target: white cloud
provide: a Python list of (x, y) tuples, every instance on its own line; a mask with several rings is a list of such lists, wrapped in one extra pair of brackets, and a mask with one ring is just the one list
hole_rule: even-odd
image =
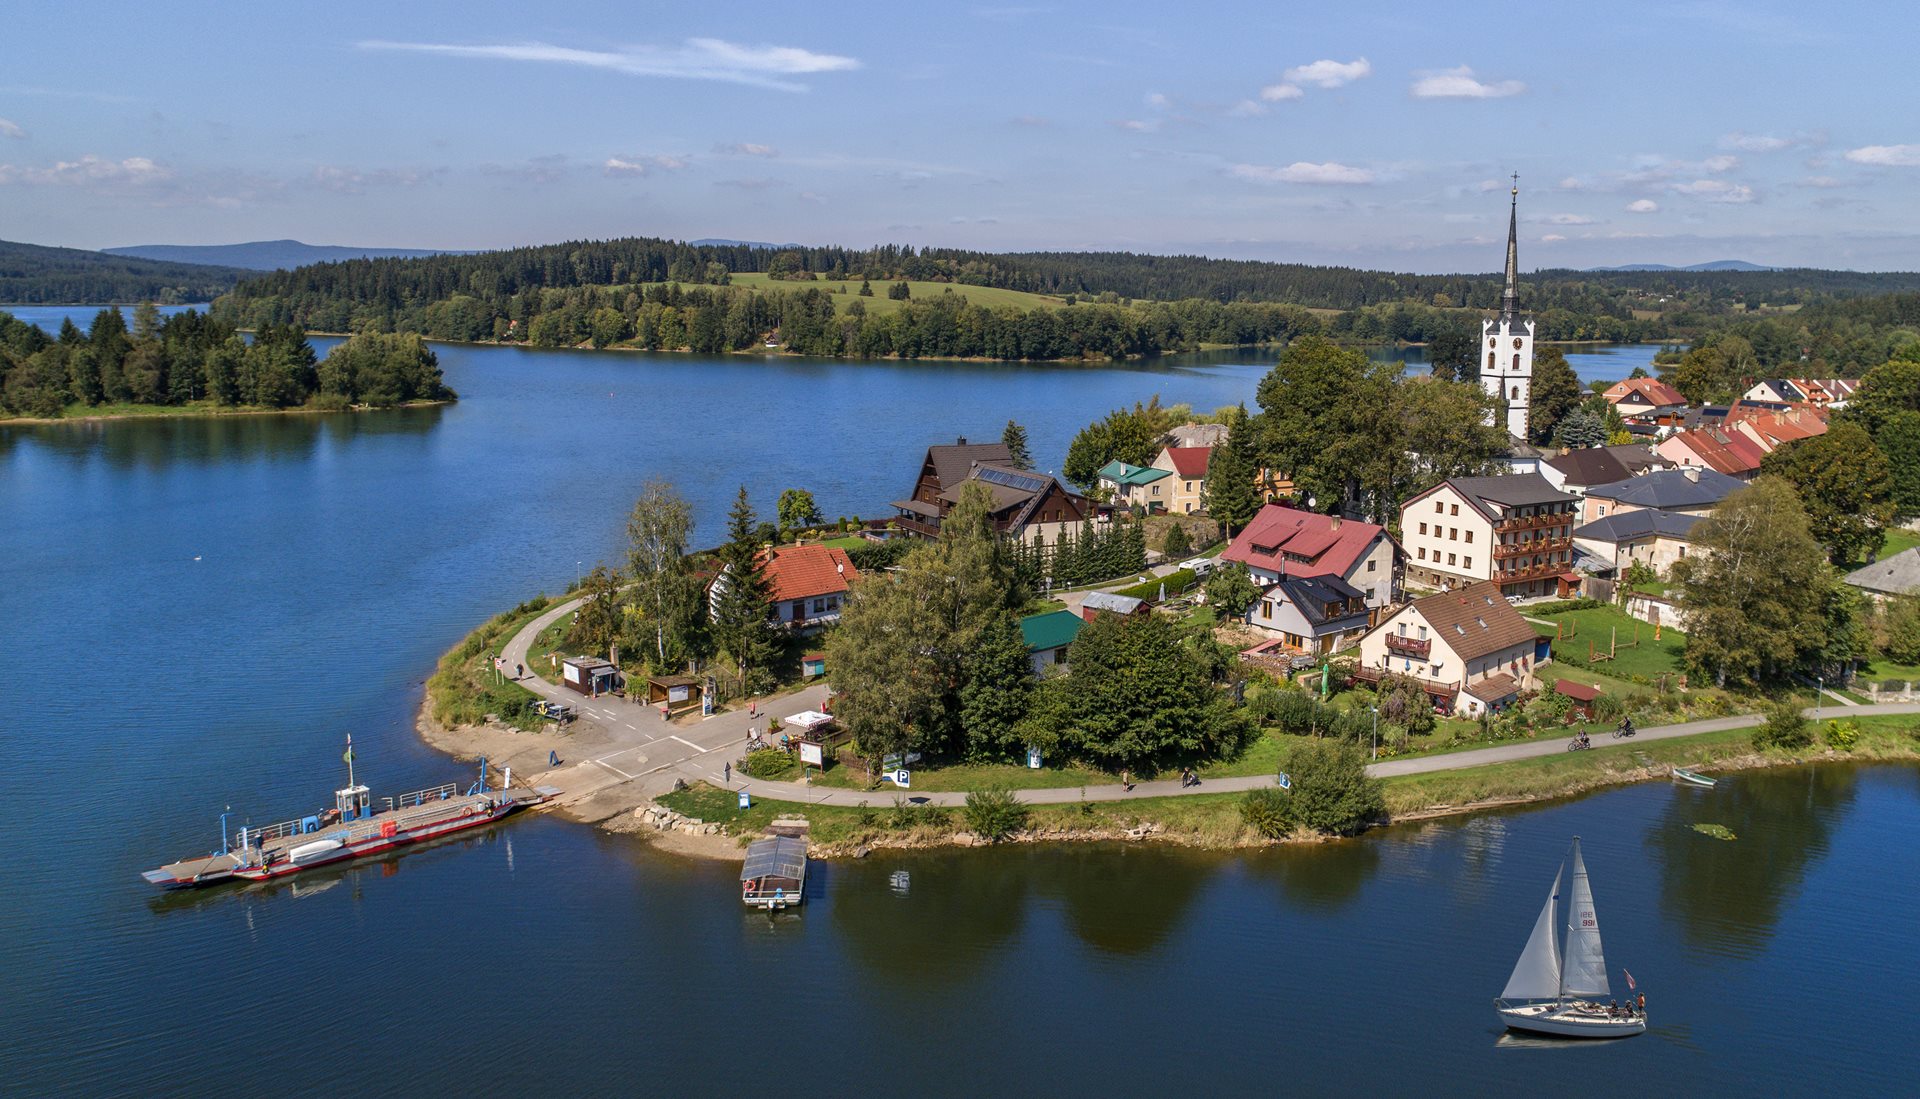
[(1796, 186), (1819, 189), (1832, 189), (1844, 186), (1843, 181), (1835, 177), (1827, 176), (1812, 176), (1797, 181)]
[(346, 194), (362, 194), (369, 187), (396, 186), (410, 186), (427, 181), (437, 174), (433, 171), (410, 169), (405, 170), (381, 169), (368, 171), (347, 167), (322, 165), (312, 170), (308, 182), (321, 189)]
[(1353, 61), (1343, 63), (1328, 59), (1317, 60), (1308, 64), (1287, 69), (1283, 74), (1283, 79), (1288, 85), (1309, 84), (1326, 89), (1337, 88), (1369, 75), (1373, 69), (1367, 59), (1360, 58)]
[(1576, 226), (1593, 224), (1593, 219), (1587, 216), (1568, 213), (1558, 213), (1545, 216), (1539, 220), (1547, 224), (1566, 226)]
[(116, 189), (137, 188), (166, 183), (175, 178), (172, 170), (146, 157), (131, 157), (116, 161), (89, 154), (72, 161), (59, 161), (48, 167), (32, 168), (0, 164), (0, 184), (19, 184), (49, 186), (69, 186), (92, 189)]
[(1476, 79), (1471, 68), (1463, 65), (1452, 69), (1424, 73), (1411, 85), (1411, 94), (1417, 98), (1467, 98), (1476, 99), (1509, 97), (1525, 92), (1525, 84), (1516, 80), (1487, 82)]
[(627, 155), (609, 157), (604, 163), (603, 168), (606, 175), (644, 176), (654, 170), (677, 171), (687, 168), (690, 163), (685, 157), (661, 155)]
[(419, 52), (480, 59), (553, 63), (604, 69), (634, 75), (730, 82), (788, 91), (805, 91), (807, 86), (781, 77), (858, 69), (861, 62), (849, 57), (814, 52), (796, 47), (743, 45), (712, 38), (691, 38), (676, 47), (637, 46), (616, 50), (587, 50), (535, 42), (513, 44), (469, 45), (371, 40), (358, 43), (360, 49)]
[(774, 158), (780, 155), (777, 149), (768, 145), (755, 143), (732, 143), (716, 145), (714, 151), (719, 154), (724, 155), (747, 156), (769, 158)]
[(1880, 166), (1920, 166), (1920, 145), (1904, 144), (1900, 145), (1873, 145), (1847, 150), (1844, 158), (1853, 163)]
[(1701, 163), (1701, 167), (1705, 172), (1717, 174), (1732, 170), (1740, 166), (1740, 162), (1737, 157), (1729, 155), (1718, 155), (1704, 159)]
[(1626, 211), (1637, 213), (1653, 213), (1659, 211), (1659, 205), (1656, 201), (1642, 198), (1629, 203), (1626, 207)]
[(1263, 87), (1260, 92), (1260, 99), (1267, 102), (1275, 102), (1301, 98), (1304, 94), (1303, 90), (1296, 85), (1285, 83), (1279, 83)]
[(6, 118), (0, 118), (0, 137), (16, 139), (25, 139), (27, 135), (26, 131), (16, 123)]
[(1561, 190), (1566, 191), (1578, 191), (1586, 189), (1585, 183), (1577, 177), (1573, 176), (1563, 177), (1556, 186)]
[(1264, 104), (1250, 99), (1243, 99), (1228, 109), (1227, 113), (1233, 117), (1254, 117), (1267, 114), (1271, 109)]
[(1229, 174), (1235, 178), (1262, 183), (1282, 183), (1348, 185), (1367, 184), (1373, 182), (1374, 174), (1369, 170), (1331, 162), (1322, 163), (1296, 162), (1284, 167), (1246, 164), (1237, 164), (1229, 167)]
[(1561, 242), (1567, 239), (1563, 234), (1546, 234), (1539, 238), (1543, 242), (1551, 243), (1554, 242)]
[(1482, 193), (1489, 193), (1504, 190), (1509, 186), (1509, 181), (1498, 179), (1485, 179), (1476, 184), (1476, 190)]
[(1145, 96), (1144, 101), (1147, 106), (1157, 109), (1164, 109), (1169, 106), (1170, 102), (1167, 96), (1158, 92), (1151, 92)]
[(1123, 119), (1114, 123), (1120, 128), (1135, 132), (1149, 133), (1159, 130), (1159, 122), (1155, 120)]
[(1674, 183), (1669, 187), (1673, 192), (1700, 197), (1711, 202), (1730, 204), (1745, 204), (1755, 200), (1756, 195), (1752, 188), (1743, 184), (1736, 184), (1723, 180), (1704, 179), (1685, 183)]
[(1778, 151), (1789, 147), (1795, 143), (1792, 139), (1769, 135), (1748, 134), (1737, 131), (1724, 135), (1720, 141), (1721, 147), (1756, 153)]

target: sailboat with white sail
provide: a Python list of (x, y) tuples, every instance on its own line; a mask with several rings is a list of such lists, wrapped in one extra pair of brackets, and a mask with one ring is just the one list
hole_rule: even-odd
[[(1597, 916), (1579, 839), (1575, 836), (1568, 859), (1559, 867), (1549, 896), (1503, 992), (1494, 1003), (1503, 1026), (1571, 1038), (1620, 1038), (1645, 1032), (1646, 1015), (1629, 1007), (1622, 1013), (1589, 997), (1611, 997)], [(1563, 930), (1560, 918), (1563, 882), (1571, 869), (1571, 880)]]

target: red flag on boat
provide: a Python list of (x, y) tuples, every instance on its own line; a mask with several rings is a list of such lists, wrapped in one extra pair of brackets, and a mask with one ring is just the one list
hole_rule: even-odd
[(1623, 967), (1623, 973), (1630, 990), (1635, 990), (1637, 986), (1631, 973)]

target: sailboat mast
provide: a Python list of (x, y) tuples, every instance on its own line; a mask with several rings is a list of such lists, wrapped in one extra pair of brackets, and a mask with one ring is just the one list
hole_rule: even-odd
[[(1559, 990), (1556, 1003), (1563, 1004), (1566, 998), (1566, 968), (1565, 963), (1566, 951), (1562, 950), (1556, 960), (1559, 973)], [(1579, 867), (1579, 837), (1573, 837), (1569, 859), (1574, 866)], [(1570, 920), (1565, 929), (1568, 937), (1568, 946), (1571, 946), (1572, 926)], [(1562, 908), (1571, 916), (1573, 906), (1567, 905)], [(1556, 890), (1556, 902), (1558, 898)]]

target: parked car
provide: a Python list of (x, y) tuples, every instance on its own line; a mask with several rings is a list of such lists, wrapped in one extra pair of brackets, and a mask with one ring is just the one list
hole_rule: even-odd
[(1198, 578), (1203, 578), (1210, 574), (1217, 564), (1216, 559), (1201, 557), (1196, 557), (1180, 562), (1180, 568), (1191, 571)]

